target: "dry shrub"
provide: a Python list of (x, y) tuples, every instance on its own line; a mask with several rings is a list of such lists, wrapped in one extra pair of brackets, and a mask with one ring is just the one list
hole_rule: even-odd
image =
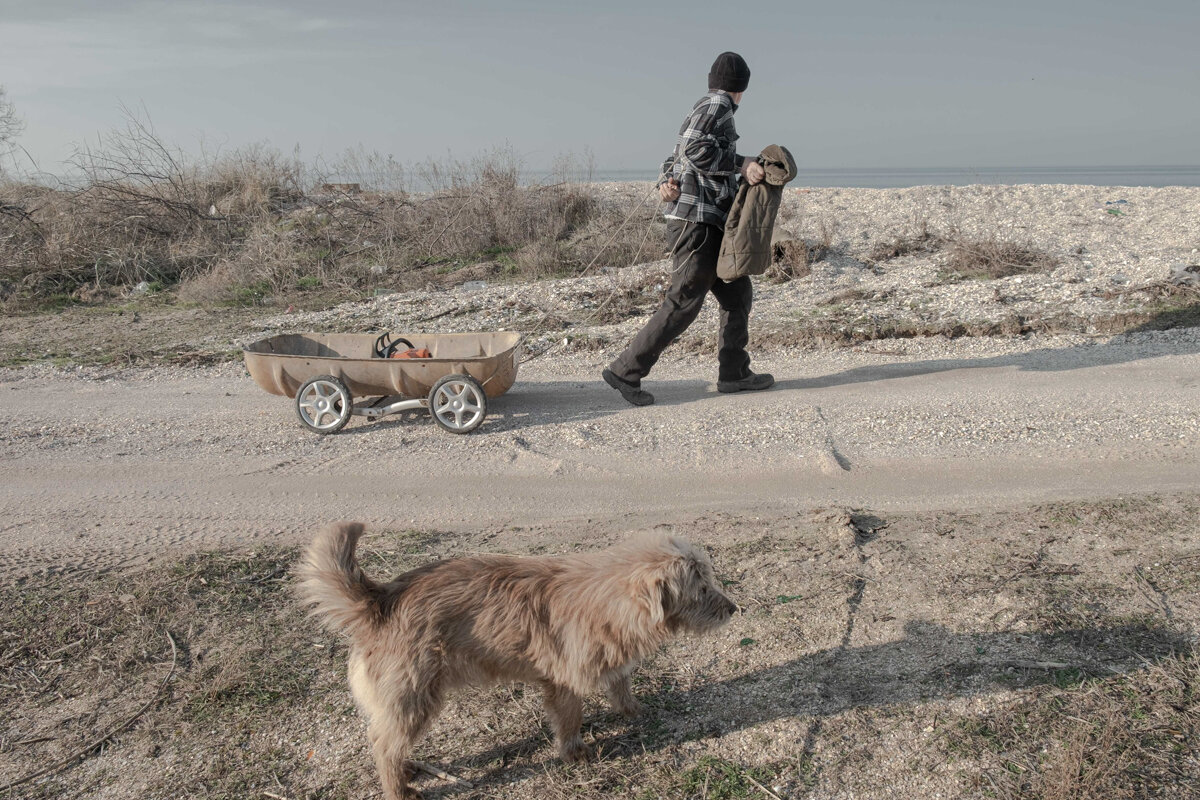
[(43, 227), (33, 215), (51, 192), (43, 187), (12, 182), (0, 182), (0, 278), (0, 301), (7, 300), (25, 283), (31, 272), (30, 265), (37, 264), (37, 254), (48, 245)]
[(202, 193), (201, 202), (206, 199), (218, 215), (234, 222), (254, 221), (286, 208), (304, 198), (305, 169), (296, 156), (286, 156), (263, 144), (257, 144), (233, 152), (202, 169), (197, 187)]
[(433, 191), (405, 205), (407, 212), (394, 220), (410, 248), (413, 262), (468, 256), (490, 249), (517, 248), (543, 240), (562, 240), (586, 222), (595, 210), (596, 201), (592, 193), (576, 185), (525, 186), (521, 184), (518, 158), (512, 150), (496, 150), (470, 162), (428, 162), (418, 169), (418, 175)]
[[(300, 279), (314, 270), (305, 268), (297, 259), (295, 235), (271, 226), (258, 226), (251, 231), (240, 247), (213, 267), (184, 282), (179, 288), (179, 296), (182, 300), (201, 303), (259, 304), (268, 297), (295, 287)], [(316, 271), (320, 271), (319, 258)]]
[[(422, 185), (434, 190), (420, 194), (399, 193), (369, 194), (354, 198), (340, 197), (330, 202), (315, 197), (308, 200), (320, 204), (323, 235), (335, 261), (369, 248), (374, 260), (388, 264), (397, 272), (500, 258), (509, 276), (534, 279), (573, 273), (593, 260), (592, 240), (601, 232), (608, 238), (613, 228), (604, 226), (613, 214), (588, 187), (567, 183), (529, 186), (521, 184), (517, 161), (511, 151), (497, 151), (470, 162), (428, 162), (414, 171)], [(619, 254), (622, 242), (616, 242), (606, 250)]]
[(818, 224), (818, 242), (825, 251), (831, 250), (833, 246), (840, 225), (835, 221), (823, 217)]
[(17, 235), (0, 237), (0, 282), (8, 285), (10, 298), (39, 301), (57, 295), (84, 298), (145, 281), (169, 284), (207, 272), (231, 255), (248, 233), (298, 196), (303, 172), (298, 162), (259, 145), (216, 159), (193, 163), (160, 139), (148, 123), (127, 112), (125, 127), (101, 138), (97, 145), (77, 150), (71, 161), (80, 179), (73, 185), (59, 187), (7, 185), (0, 192), (5, 230)]
[(868, 253), (868, 258), (874, 262), (887, 261), (904, 256), (945, 251), (947, 255), (947, 269), (960, 278), (992, 279), (1021, 274), (1050, 271), (1059, 265), (1059, 259), (1031, 246), (1004, 240), (994, 236), (987, 238), (966, 238), (956, 231), (941, 235), (929, 231), (927, 219), (916, 222), (911, 231), (876, 243)]
[(145, 240), (161, 247), (161, 278), (178, 278), (189, 257), (212, 263), (216, 250), (231, 243), (258, 221), (278, 211), (286, 201), (298, 198), (303, 177), (301, 164), (259, 144), (211, 161), (193, 162), (161, 140), (148, 123), (128, 113), (125, 128), (104, 136), (97, 147), (80, 149), (71, 161), (85, 182), (74, 195), (77, 213), (81, 211), (92, 217), (97, 225), (118, 223), (115, 239), (120, 244)]
[(820, 260), (826, 252), (817, 245), (813, 245), (802, 239), (780, 239), (772, 243), (772, 262), (765, 275), (770, 280), (781, 283), (797, 278), (807, 277), (811, 273), (811, 264)]
[(519, 274), (532, 278), (541, 278), (550, 277), (561, 274), (563, 263), (560, 243), (552, 239), (540, 239), (522, 247), (513, 254), (511, 262)]
[(1059, 265), (1059, 260), (1049, 254), (1031, 247), (994, 238), (971, 240), (954, 237), (948, 244), (947, 268), (965, 278), (993, 279), (1022, 274), (1051, 271)]
[(943, 238), (929, 231), (927, 219), (918, 220), (912, 232), (896, 235), (889, 239), (876, 243), (868, 253), (868, 258), (876, 262), (890, 260), (908, 255), (933, 252), (941, 248), (945, 242)]
[(411, 179), (409, 171), (391, 155), (367, 150), (361, 146), (345, 150), (330, 162), (319, 158), (314, 168), (320, 180), (314, 180), (314, 185), (349, 183), (358, 184), (375, 192), (402, 195), (409, 191)]
[(838, 228), (838, 224), (828, 218), (822, 218), (818, 224), (816, 239), (811, 240), (803, 238), (777, 238), (772, 243), (772, 263), (765, 274), (767, 279), (780, 283), (808, 276), (811, 272), (812, 265), (825, 259), (833, 249)]
[(337, 169), (382, 169), (387, 191), (341, 192), (306, 187), (327, 185), (330, 175), (308, 170), (296, 158), (259, 145), (194, 162), (161, 140), (148, 123), (128, 113), (126, 126), (76, 154), (73, 162), (82, 180), (77, 186), (58, 188), (9, 184), (0, 186), (0, 299), (6, 303), (44, 302), (56, 297), (71, 301), (99, 299), (144, 281), (166, 287), (178, 285), (184, 299), (205, 303), (254, 303), (315, 288), (366, 291), (383, 281), (427, 268), (440, 271), (501, 256), (509, 277), (531, 279), (575, 273), (589, 266), (625, 266), (655, 249), (647, 246), (644, 218), (600, 199), (590, 187), (566, 182), (531, 187), (521, 182), (518, 159), (512, 150), (495, 151), (468, 162), (428, 162), (412, 172), (424, 191), (409, 192), (406, 172), (392, 161), (374, 154), (350, 153)]
[(568, 251), (572, 269), (576, 271), (590, 268), (594, 272), (603, 268), (621, 268), (658, 259), (665, 255), (665, 223), (655, 205), (644, 205), (631, 208), (614, 204), (599, 204), (590, 219), (568, 242)]
[(18, 148), (15, 141), (24, 130), (24, 122), (17, 116), (14, 106), (6, 97), (6, 88), (0, 84), (0, 178), (5, 174), (5, 162)]

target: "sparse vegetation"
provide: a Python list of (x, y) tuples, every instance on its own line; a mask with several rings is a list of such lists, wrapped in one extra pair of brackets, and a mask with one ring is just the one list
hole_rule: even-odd
[(349, 164), (309, 166), (262, 145), (197, 161), (165, 143), (147, 121), (129, 112), (125, 126), (76, 153), (72, 161), (80, 185), (60, 188), (11, 182), (0, 185), (0, 299), (9, 307), (46, 306), (63, 297), (86, 303), (109, 299), (144, 281), (177, 291), (181, 300), (205, 304), (259, 304), (320, 287), (341, 298), (379, 286), (418, 285), (450, 264), (481, 263), (500, 277), (533, 279), (571, 274), (590, 264), (625, 266), (644, 247), (650, 209), (622, 227), (628, 208), (612, 208), (581, 184), (567, 181), (533, 186), (522, 184), (519, 163), (511, 151), (496, 151), (467, 162), (430, 162), (407, 171), (384, 158), (386, 191), (361, 191), (356, 184), (330, 183), (322, 171), (380, 166), (380, 157), (348, 153)]
[[(751, 331), (751, 347), (767, 349), (782, 346), (829, 347), (848, 347), (865, 343), (928, 337), (1003, 337), (1070, 333), (1117, 334), (1200, 326), (1200, 303), (1164, 302), (1141, 309), (1102, 316), (1086, 316), (1070, 312), (1030, 313), (1008, 313), (997, 318), (972, 320), (944, 319), (921, 313), (921, 318), (900, 317), (883, 307), (877, 312), (869, 304), (888, 300), (887, 291), (848, 291), (820, 299), (811, 309), (797, 312), (792, 319), (761, 326)], [(694, 353), (715, 353), (716, 344), (710, 336), (688, 333), (680, 340), (683, 347)]]
[[(733, 591), (748, 608), (718, 639), (679, 644), (639, 668), (634, 683), (647, 712), (630, 723), (618, 718), (596, 697), (589, 702), (585, 732), (603, 756), (593, 765), (565, 766), (554, 755), (536, 687), (502, 686), (455, 696), (417, 755), (474, 784), (470, 797), (693, 798), (786, 797), (864, 790), (911, 764), (910, 780), (927, 781), (945, 796), (971, 793), (1008, 800), (1185, 797), (1197, 788), (1200, 733), (1200, 674), (1188, 631), (1198, 590), (1188, 534), (1196, 516), (1194, 496), (1061, 503), (1001, 512), (876, 517), (860, 510), (749, 520), (712, 534), (713, 562), (739, 579)], [(348, 799), (379, 791), (362, 729), (345, 684), (346, 647), (303, 615), (289, 592), (295, 548), (263, 549), (202, 553), (132, 572), (41, 574), (0, 588), (0, 710), (8, 725), (0, 735), (0, 785), (77, 750), (153, 698), (138, 723), (69, 768), (0, 797), (65, 798), (115, 796), (224, 798), (268, 796)], [(375, 534), (362, 550), (367, 572), (381, 577), (481, 543), (450, 532), (404, 530)], [(877, 613), (846, 604), (856, 581), (836, 572), (849, 548), (872, 548), (889, 572), (865, 587), (865, 608), (893, 596), (926, 598), (918, 615), (889, 599), (878, 630), (857, 644), (841, 644), (847, 619)], [(1174, 622), (1135, 600), (1121, 578), (1132, 569), (1172, 598)], [(423, 776), (418, 785), (430, 797), (460, 795), (464, 788)], [(872, 519), (881, 539), (829, 535)], [(173, 661), (167, 633), (178, 646), (176, 672), (156, 699), (153, 693)], [(993, 601), (1000, 591), (1013, 614), (998, 628)], [(1096, 559), (1071, 570), (1063, 557), (1087, 552)], [(928, 576), (928, 562), (954, 563), (941, 578)], [(1128, 538), (1132, 529), (1161, 532), (1154, 542)], [(812, 569), (780, 566), (800, 554)]]
[(759, 787), (764, 783), (768, 783), (775, 777), (771, 770), (765, 767), (753, 768), (744, 767), (722, 758), (703, 755), (698, 761), (696, 765), (682, 774), (680, 778), (679, 791), (688, 797), (696, 796), (717, 800), (762, 796), (762, 791)]
[[(189, 557), (167, 568), (139, 572), (134, 580), (116, 576), (47, 575), (0, 587), (0, 607), (3, 613), (0, 704), (11, 731), (19, 730), (39, 744), (13, 747), (14, 738), (3, 739), (0, 760), (7, 765), (23, 763), (32, 745), (45, 765), (56, 761), (112, 726), (149, 698), (147, 687), (162, 680), (173, 657), (169, 635), (177, 646), (175, 673), (159, 699), (141, 719), (137, 733), (121, 734), (116, 742), (149, 735), (155, 755), (168, 742), (153, 731), (172, 730), (185, 737), (198, 726), (216, 726), (228, 732), (228, 739), (213, 742), (214, 753), (222, 752), (240, 762), (268, 755), (261, 745), (246, 746), (254, 727), (265, 722), (282, 704), (310, 694), (322, 697), (335, 685), (328, 676), (338, 652), (335, 642), (315, 639), (287, 598), (287, 570), (296, 555), (294, 550), (268, 549), (238, 554), (209, 553)], [(71, 790), (59, 775), (20, 787), (22, 797), (60, 797)], [(241, 774), (246, 790), (272, 786), (269, 776), (251, 780)], [(68, 709), (82, 700), (91, 713), (73, 718)], [(79, 789), (86, 795), (90, 781), (109, 782), (104, 776), (90, 776)], [(213, 781), (219, 764), (205, 765)], [(4, 783), (17, 776), (6, 765)]]
[[(808, 276), (811, 272), (812, 265), (823, 260), (832, 251), (838, 227), (837, 223), (827, 218), (822, 218), (819, 223), (817, 237), (811, 241), (803, 238), (777, 238), (772, 245), (772, 264), (764, 276), (769, 280), (780, 283)], [(780, 220), (782, 224), (786, 215), (781, 214)]]
[(806, 277), (811, 273), (811, 265), (824, 257), (827, 251), (818, 244), (812, 244), (802, 239), (781, 239), (772, 243), (772, 263), (765, 275), (769, 280), (782, 283), (794, 279)]
[[(135, 122), (76, 159), (91, 178), (73, 189), (0, 182), (0, 305), (11, 317), (0, 337), (0, 364), (114, 365), (201, 364), (237, 357), (239, 341), (285, 311), (307, 312), (396, 292), (428, 291), (437, 308), (429, 314), (396, 311), (396, 324), (464, 327), (469, 322), (551, 333), (571, 351), (616, 346), (626, 334), (586, 328), (611, 325), (648, 313), (660, 302), (666, 281), (652, 268), (633, 282), (600, 276), (588, 287), (542, 286), (527, 292), (509, 284), (658, 260), (664, 240), (655, 201), (629, 190), (580, 184), (568, 164), (547, 185), (525, 186), (512, 153), (491, 153), (470, 161), (402, 165), (376, 154), (349, 152), (341, 161), (313, 166), (261, 146), (192, 163), (157, 140), (149, 127)], [(844, 219), (821, 198), (801, 225), (801, 200), (790, 198), (782, 207), (774, 263), (765, 277), (752, 331), (755, 347), (798, 344), (819, 347), (885, 339), (1073, 333), (1104, 334), (1200, 325), (1196, 287), (1182, 283), (1109, 280), (1114, 265), (1086, 261), (1079, 245), (1051, 251), (1039, 241), (1016, 240), (1006, 219), (988, 228), (956, 211), (920, 206), (880, 241), (871, 221), (856, 217), (854, 197)], [(976, 295), (980, 286), (943, 287), (968, 279), (1056, 268), (1055, 276), (990, 285), (991, 300), (959, 307), (955, 298)], [(439, 291), (482, 279), (493, 297), (505, 291), (503, 320), (474, 299)], [(362, 330), (373, 325), (347, 308), (322, 323), (335, 330)], [(711, 350), (713, 338), (688, 331), (686, 346)], [(794, 301), (788, 310), (764, 315), (773, 294)], [(850, 295), (822, 306), (828, 281)], [(815, 271), (819, 278), (786, 288), (766, 285), (794, 281)]]
[(907, 255), (934, 252), (944, 245), (944, 238), (929, 231), (928, 219), (921, 219), (914, 226), (915, 230), (911, 233), (895, 235), (891, 238), (876, 243), (869, 251), (868, 258), (873, 261), (887, 261)]
[(1200, 681), (1200, 663), (1193, 657), (1170, 658), (1130, 675), (1104, 679), (1080, 680), (1077, 669), (1065, 677), (1056, 673), (1054, 683), (1039, 687), (1018, 701), (984, 717), (967, 717), (946, 732), (949, 752), (972, 757), (979, 769), (969, 778), (974, 789), (999, 800), (1038, 798), (1045, 800), (1096, 800), (1164, 796), (1187, 797), (1200, 794), (1200, 773), (1195, 766), (1200, 755), (1200, 707), (1195, 688)]
[(915, 223), (912, 231), (877, 242), (869, 251), (868, 258), (875, 262), (884, 262), (905, 256), (941, 252), (947, 253), (947, 279), (993, 279), (1035, 272), (1048, 272), (1061, 264), (1059, 259), (1032, 246), (1003, 239), (997, 236), (969, 238), (955, 229), (941, 235), (931, 231), (927, 219), (922, 218)]
[(972, 279), (993, 279), (1035, 272), (1049, 272), (1059, 265), (1060, 261), (1053, 256), (1030, 246), (996, 238), (970, 239), (955, 237), (947, 242), (947, 268), (958, 277)]

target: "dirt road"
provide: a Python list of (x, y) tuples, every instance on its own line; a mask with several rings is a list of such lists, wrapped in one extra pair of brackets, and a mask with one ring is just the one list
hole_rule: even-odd
[(419, 414), (370, 424), (357, 418), (339, 435), (318, 438), (300, 427), (288, 400), (262, 393), (237, 364), (205, 370), (161, 369), (106, 376), (27, 370), (0, 374), (4, 419), (0, 444), (6, 476), (0, 487), (0, 573), (122, 566), (173, 552), (236, 544), (300, 541), (318, 524), (349, 516), (379, 527), (525, 531), (545, 538), (550, 531), (636, 527), (714, 510), (745, 514), (834, 505), (883, 510), (991, 507), (1055, 498), (1106, 496), (1129, 492), (1194, 490), (1200, 483), (1200, 349), (1191, 330), (1099, 342), (1051, 342), (1023, 352), (973, 341), (970, 352), (947, 342), (933, 357), (920, 349), (771, 354), (760, 360), (780, 381), (772, 391), (754, 395), (717, 395), (708, 361), (685, 358), (663, 363), (647, 386), (659, 397), (655, 406), (634, 410), (595, 378), (603, 357), (591, 354), (544, 358), (525, 366), (514, 389), (494, 402), (488, 422), (473, 436), (449, 436)]

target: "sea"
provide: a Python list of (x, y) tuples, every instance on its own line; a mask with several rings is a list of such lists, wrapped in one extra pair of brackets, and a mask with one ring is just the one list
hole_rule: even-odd
[[(1062, 184), (1108, 186), (1200, 186), (1200, 165), (1180, 166), (1082, 166), (1060, 167), (942, 167), (920, 168), (806, 168), (800, 164), (797, 177), (790, 186), (826, 187), (895, 188), (929, 185), (1014, 184)], [(595, 170), (591, 176), (580, 176), (575, 179), (599, 181), (649, 181), (658, 178), (654, 170)], [(531, 172), (524, 175), (529, 183), (544, 183), (551, 179), (551, 175)]]

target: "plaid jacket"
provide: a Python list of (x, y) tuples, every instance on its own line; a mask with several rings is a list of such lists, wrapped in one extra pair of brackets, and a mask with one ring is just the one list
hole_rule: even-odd
[(664, 161), (660, 169), (659, 185), (672, 177), (680, 184), (680, 198), (664, 208), (664, 216), (694, 222), (708, 223), (722, 228), (737, 189), (738, 169), (743, 159), (736, 154), (735, 145), (738, 138), (732, 118), (737, 107), (728, 93), (721, 91), (711, 91), (698, 101), (680, 128), (674, 152)]

